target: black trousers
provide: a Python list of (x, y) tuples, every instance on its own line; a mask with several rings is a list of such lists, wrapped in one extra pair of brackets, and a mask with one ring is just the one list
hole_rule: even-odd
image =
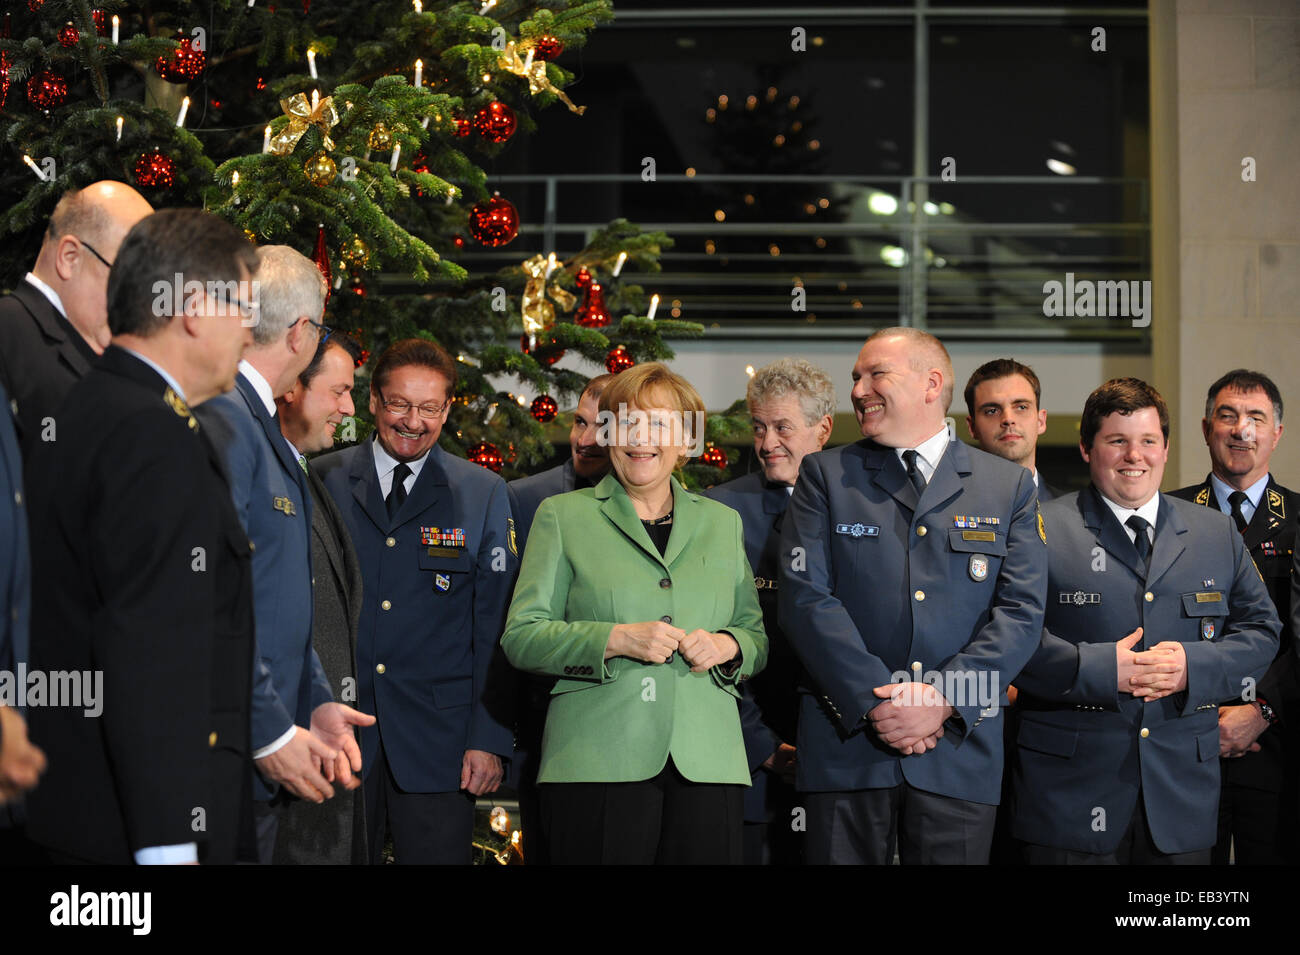
[(1116, 850), (1109, 853), (1090, 853), (1032, 844), (1025, 844), (1025, 864), (1030, 865), (1208, 865), (1211, 860), (1211, 849), (1207, 849), (1184, 853), (1164, 853), (1157, 848), (1151, 837), (1147, 823), (1144, 802), (1139, 791), (1139, 798), (1132, 817)]
[(1297, 840), (1297, 804), (1295, 791), (1274, 792), (1230, 783), (1225, 780), (1220, 792), (1218, 838), (1212, 852), (1213, 865), (1228, 865), (1230, 860), (1239, 865), (1293, 865), (1298, 861)]
[(608, 783), (546, 783), (539, 786), (552, 865), (742, 864), (743, 785), (698, 783), (684, 779), (670, 758), (665, 768), (647, 781)]
[(468, 865), (472, 862), (472, 842), (475, 800), (473, 796), (463, 791), (439, 793), (408, 793), (398, 787), (389, 767), (381, 740), (374, 763), (365, 775), (364, 786), (367, 830), (372, 864), (383, 864), (386, 835), (391, 835), (397, 864)]
[(904, 783), (896, 787), (835, 792), (804, 793), (808, 827), (806, 857), (808, 864), (892, 865), (896, 846), (901, 864), (988, 865), (997, 807), (926, 792)]

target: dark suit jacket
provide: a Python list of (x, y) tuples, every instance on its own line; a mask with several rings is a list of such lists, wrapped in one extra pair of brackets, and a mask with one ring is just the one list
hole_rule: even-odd
[[(314, 471), (308, 471), (308, 486), (312, 496), (313, 644), (328, 681), (341, 701), (352, 706), (358, 702), (355, 654), (363, 586), (361, 569), (342, 515)], [(281, 813), (273, 861), (278, 864), (368, 864), (362, 787), (349, 792), (336, 785), (334, 797), (320, 805), (291, 797)]]
[(198, 841), (203, 863), (255, 859), (250, 798), (249, 698), (253, 658), (253, 594), (249, 542), (235, 514), (221, 460), (185, 406), (154, 370), (121, 348), (110, 347), (95, 368), (73, 388), (59, 412), (59, 441), (41, 445), (32, 463), (31, 518), (43, 531), (32, 540), (33, 573), (32, 668), (44, 670), (103, 671), (102, 714), (87, 718), (83, 707), (43, 706), (29, 709), (32, 739), (48, 754), (49, 769), (28, 800), (30, 837), (46, 847), (96, 863), (130, 864), (137, 849)]
[[(257, 658), (253, 688), (252, 739), (254, 750), (272, 743), (294, 724), (309, 728), (312, 710), (334, 698), (312, 645), (312, 569), (310, 553), (311, 500), (305, 485), (305, 476), (273, 418), (243, 373), (238, 374), (235, 389), (204, 404), (196, 412), (226, 465), (235, 509), (254, 547), (253, 560)], [(254, 788), (258, 799), (271, 800), (279, 786), (271, 786), (259, 773)]]
[(1061, 495), (1045, 481), (1040, 474), (1037, 489), (1038, 497), (1040, 505), (1048, 502)]
[(773, 816), (768, 789), (769, 773), (761, 767), (782, 742), (793, 743), (796, 737), (799, 664), (778, 623), (778, 581), (781, 523), (791, 496), (785, 486), (766, 483), (761, 472), (754, 472), (703, 492), (704, 496), (733, 508), (740, 514), (744, 531), (746, 556), (753, 571), (769, 643), (768, 662), (763, 671), (741, 685), (740, 712), (742, 729), (752, 782), (745, 794), (745, 822), (768, 822)]
[(30, 567), (26, 501), (23, 494), (22, 461), (7, 395), (0, 385), (0, 555), (4, 555), (0, 562), (0, 670), (14, 670), (18, 661), (27, 661), (28, 651), (30, 608)]
[(593, 486), (590, 482), (577, 480), (571, 454), (564, 463), (545, 471), (509, 482), (510, 502), (516, 525), (520, 554), (524, 552), (528, 533), (538, 506), (548, 497), (572, 491), (577, 488)]
[(29, 457), (41, 442), (42, 420), (53, 416), (72, 386), (86, 374), (98, 357), (75, 328), (57, 310), (42, 293), (26, 281), (21, 281), (10, 295), (0, 300), (0, 382), (18, 407), (18, 435), (25, 455)]
[[(1247, 678), (1260, 678), (1275, 654), (1280, 623), (1241, 539), (1227, 516), (1161, 494), (1149, 570), (1142, 571), (1133, 541), (1093, 488), (1057, 499), (1043, 509), (1049, 557), (1048, 602), (1041, 645), (1016, 680), (1020, 721), (1012, 819), (1012, 836), (1030, 843), (1081, 852), (1110, 853), (1119, 845), (1141, 795), (1153, 843), (1165, 854), (1205, 850), (1216, 843), (1219, 788), (1218, 703), (1242, 693)], [(1140, 626), (1144, 629), (1138, 652), (1165, 640), (1183, 643), (1187, 662), (1187, 690), (1150, 703), (1117, 690), (1115, 643)]]
[[(1259, 685), (1257, 695), (1272, 705), (1280, 720), (1257, 739), (1261, 751), (1221, 761), (1224, 782), (1281, 793), (1287, 777), (1294, 778), (1298, 770), (1286, 719), (1300, 719), (1300, 678), (1294, 657), (1294, 634), (1291, 623), (1291, 567), (1300, 512), (1300, 495), (1281, 486), (1271, 474), (1264, 493), (1244, 533), (1245, 544), (1264, 581), (1282, 624), (1279, 651)], [(1219, 510), (1208, 474), (1204, 483), (1172, 491), (1171, 496)], [(1239, 698), (1224, 702), (1241, 703)]]
[[(369, 442), (314, 459), (313, 464), (344, 518), (360, 561), (364, 583), (357, 647), (358, 709), (378, 716), (378, 725), (361, 729), (364, 773), (374, 765), (381, 731), (388, 764), (400, 789), (417, 794), (458, 791), (464, 751), (474, 748), (509, 758), (513, 747), (513, 679), (498, 646), (519, 562), (505, 482), (492, 472), (433, 447), (397, 516), (388, 518)], [(422, 542), (423, 528), (464, 531), (464, 547), (430, 546)]]
[[(801, 698), (798, 738), (798, 788), (805, 791), (838, 791), (893, 787), (903, 782), (932, 793), (987, 804), (999, 803), (1003, 750), (1001, 713), (1006, 704), (1006, 687), (1034, 651), (1042, 627), (1047, 551), (1039, 534), (1033, 479), (1025, 468), (956, 441), (949, 444), (919, 502), (895, 450), (866, 441), (806, 456), (782, 526), (779, 617), (782, 629), (805, 666), (815, 690)], [(880, 702), (872, 688), (930, 673), (952, 686), (957, 717), (949, 720), (936, 748), (919, 757), (905, 757), (879, 740), (864, 717)]]

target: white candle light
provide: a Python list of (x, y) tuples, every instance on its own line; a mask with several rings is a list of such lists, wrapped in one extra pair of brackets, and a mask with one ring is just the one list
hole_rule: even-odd
[(484, 15), (496, 5), (496, 0), (487, 0), (483, 4), (480, 10), (480, 15)]
[(652, 296), (647, 316), (649, 320), (654, 320), (659, 302), (659, 295), (656, 294)]
[(307, 56), (310, 75), (313, 80), (317, 80), (318, 78), (315, 59), (316, 55), (314, 49), (309, 49), (307, 52)]
[(396, 172), (399, 160), (401, 148), (400, 143), (395, 143), (394, 145), (390, 163), (390, 171)]
[(115, 15), (112, 18), (112, 34), (111, 38), (114, 45), (119, 44), (119, 33), (120, 21), (119, 16)]
[(236, 189), (239, 181), (239, 171), (233, 171), (231, 181), (232, 190)]
[(190, 103), (190, 98), (187, 96), (183, 98), (176, 122), (176, 127), (183, 127)]
[(46, 181), (44, 173), (29, 155), (24, 154), (23, 159), (24, 163), (27, 164), (42, 182)]
[(627, 259), (627, 253), (624, 251), (620, 253), (615, 266), (612, 272), (613, 277), (618, 277)]
[(547, 262), (547, 267), (544, 278), (548, 280), (558, 264), (556, 254), (553, 252), (548, 255)]
[(527, 71), (532, 65), (535, 53), (535, 48), (529, 48), (525, 62), (525, 70)]
[(267, 154), (270, 150), (271, 140), (271, 126), (268, 124), (264, 129), (264, 135), (262, 152)]
[(414, 0), (414, 10), (417, 14), (422, 13), (422, 4), (421, 0)]
[(312, 110), (314, 114), (319, 104), (319, 90), (313, 89), (312, 92)]
[(120, 142), (123, 129), (124, 119), (121, 115), (116, 118), (116, 142)]
[(414, 86), (419, 89), (422, 85), (422, 60), (418, 59), (415, 62)]

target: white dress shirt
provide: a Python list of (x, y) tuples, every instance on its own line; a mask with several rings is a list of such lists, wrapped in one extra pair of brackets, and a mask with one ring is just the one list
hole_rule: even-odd
[(61, 316), (67, 319), (67, 314), (60, 297), (56, 291), (46, 283), (34, 275), (34, 273), (28, 272), (25, 276), (25, 280), (35, 288), (54, 306)]
[[(939, 462), (946, 450), (950, 441), (949, 432), (946, 423), (941, 430), (920, 444), (914, 449), (917, 453), (917, 467), (927, 484), (931, 480)], [(895, 450), (906, 471), (906, 463), (902, 457), (907, 448), (896, 448)]]
[[(379, 479), (382, 498), (386, 500), (390, 492), (393, 478), (393, 472), (400, 462), (390, 456), (376, 437), (372, 442), (372, 453), (377, 475)], [(405, 462), (411, 473), (406, 478), (403, 483), (408, 495), (414, 485), (428, 455), (428, 452), (414, 461)]]
[(1150, 524), (1147, 532), (1149, 541), (1153, 543), (1159, 505), (1159, 494), (1157, 493), (1149, 500), (1138, 508), (1126, 508), (1114, 502), (1103, 494), (1099, 495), (1114, 514), (1130, 540), (1135, 542), (1136, 534), (1132, 528), (1127, 526), (1126, 521), (1131, 517), (1136, 515), (1146, 520)]

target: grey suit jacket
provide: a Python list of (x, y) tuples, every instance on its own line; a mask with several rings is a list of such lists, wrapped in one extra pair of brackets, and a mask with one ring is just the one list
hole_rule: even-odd
[[(308, 482), (313, 501), (311, 544), (313, 575), (313, 644), (332, 690), (340, 701), (353, 706), (357, 703), (355, 655), (363, 585), (361, 568), (342, 516), (317, 475), (308, 469)], [(293, 798), (281, 816), (274, 860), (276, 864), (366, 864), (368, 860), (362, 787), (349, 792), (336, 785), (334, 798), (320, 805)]]

